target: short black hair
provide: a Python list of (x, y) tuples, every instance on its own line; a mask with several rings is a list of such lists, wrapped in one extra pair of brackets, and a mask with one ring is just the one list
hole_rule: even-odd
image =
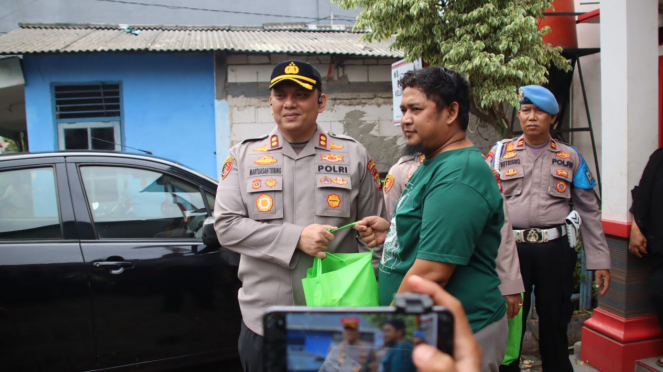
[(449, 103), (457, 102), (459, 106), (459, 113), (458, 117), (461, 129), (466, 131), (469, 123), (470, 99), (470, 84), (464, 75), (455, 71), (442, 67), (425, 67), (425, 68), (408, 72), (403, 75), (399, 82), (399, 87), (403, 90), (406, 88), (416, 88), (425, 93), (427, 98), (435, 102), (438, 111), (442, 111)]
[(405, 324), (403, 320), (401, 319), (396, 318), (392, 318), (387, 320), (383, 323), (383, 325), (387, 325), (388, 324), (394, 327), (397, 331), (400, 330), (405, 330)]

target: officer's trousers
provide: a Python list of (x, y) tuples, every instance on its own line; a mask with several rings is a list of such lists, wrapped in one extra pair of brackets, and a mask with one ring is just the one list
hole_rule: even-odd
[[(548, 243), (533, 244), (527, 243), (518, 243), (517, 247), (520, 261), (521, 272), (525, 288), (523, 308), (523, 335), (525, 334), (527, 318), (531, 305), (531, 292), (535, 292), (536, 308), (539, 319), (539, 347), (542, 360), (543, 371), (550, 372), (572, 372), (573, 368), (569, 360), (567, 328), (572, 316), (573, 310), (571, 299), (574, 285), (573, 280), (573, 273), (578, 256), (568, 243), (568, 239), (564, 236)], [(518, 358), (508, 366), (500, 366), (500, 372), (520, 371)]]
[(238, 342), (238, 349), (241, 362), (244, 372), (262, 372), (264, 368), (263, 361), (264, 338), (250, 330), (242, 321), (239, 339)]

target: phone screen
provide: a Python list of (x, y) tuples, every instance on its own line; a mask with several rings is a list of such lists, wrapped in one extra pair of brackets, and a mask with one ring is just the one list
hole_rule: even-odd
[(340, 372), (399, 371), (403, 372), (416, 371), (412, 361), (412, 351), (415, 346), (424, 343), (437, 346), (441, 328), (439, 322), (447, 323), (446, 333), (453, 332), (448, 326), (452, 322), (451, 318), (440, 318), (438, 313), (418, 314), (407, 314), (387, 312), (284, 312), (273, 314), (276, 318), (272, 324), (280, 329), (276, 338), (272, 337), (275, 333), (266, 328), (266, 347), (271, 349), (272, 362), (278, 359), (279, 368), (267, 368), (271, 371), (301, 372), (305, 371), (326, 372)]

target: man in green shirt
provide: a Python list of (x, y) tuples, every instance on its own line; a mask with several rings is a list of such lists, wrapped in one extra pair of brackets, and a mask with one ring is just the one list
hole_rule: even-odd
[(411, 341), (405, 339), (405, 324), (402, 319), (392, 318), (386, 321), (383, 326), (383, 336), (385, 344), (390, 347), (381, 361), (384, 372), (417, 372), (412, 360), (412, 353), (414, 346)]
[(411, 291), (404, 279), (414, 274), (438, 283), (461, 301), (484, 356), (482, 371), (498, 371), (505, 353), (508, 330), (505, 302), (498, 288), (500, 284), (495, 263), (501, 238), (500, 231), (504, 222), (502, 198), (493, 174), (480, 152), (466, 136), (469, 117), (470, 97), (469, 84), (463, 75), (444, 68), (430, 67), (406, 73), (398, 84), (403, 90), (401, 109), (403, 114), (401, 125), (407, 144), (419, 146), (426, 159), (412, 177), (397, 203), (390, 222), (376, 216), (364, 218), (356, 228), (369, 246), (385, 243), (379, 272), (380, 302), (385, 306), (392, 303), (394, 294)]

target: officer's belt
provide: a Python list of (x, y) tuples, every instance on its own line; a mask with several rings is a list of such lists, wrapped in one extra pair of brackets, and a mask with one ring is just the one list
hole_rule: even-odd
[(513, 232), (516, 243), (546, 243), (553, 240), (557, 239), (567, 234), (567, 230), (565, 225), (560, 225), (555, 227), (547, 229), (532, 228), (528, 229), (518, 230), (514, 229)]

